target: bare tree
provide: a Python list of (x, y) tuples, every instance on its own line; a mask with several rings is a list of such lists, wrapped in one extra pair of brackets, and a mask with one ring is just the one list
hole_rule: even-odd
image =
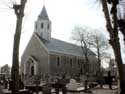
[(90, 51), (89, 53), (90, 50), (89, 49), (90, 47), (88, 39), (89, 41), (89, 36), (90, 32), (89, 34), (90, 29), (88, 27), (84, 27), (76, 26), (73, 30), (72, 35), (72, 39), (78, 42), (79, 42), (79, 43), (81, 46), (83, 53), (83, 55), (85, 59), (85, 66), (86, 66), (84, 70), (85, 74), (88, 75), (89, 71), (90, 59), (89, 61)]
[[(115, 56), (115, 60), (117, 64), (118, 70), (120, 81), (120, 90), (121, 88), (120, 92), (121, 90), (120, 94), (124, 94), (125, 90), (125, 78), (124, 74), (125, 74), (123, 70), (123, 63), (121, 55), (121, 51), (119, 39), (118, 34), (118, 25), (117, 12), (117, 8), (116, 8), (119, 1), (119, 0), (101, 0), (103, 10), (106, 21), (106, 27), (110, 37), (109, 43), (110, 43), (113, 49)], [(109, 11), (108, 5), (109, 2), (111, 5), (111, 11)], [(112, 18), (109, 17), (112, 16)], [(108, 3), (106, 2), (108, 1)]]
[(4, 5), (8, 7), (4, 9), (14, 9), (15, 14), (17, 19), (16, 24), (15, 34), (14, 37), (13, 51), (13, 55), (12, 66), (11, 73), (12, 85), (11, 83), (12, 87), (11, 85), (12, 89), (12, 94), (19, 94), (19, 83), (20, 85), (19, 80), (19, 49), (20, 39), (22, 27), (22, 25), (24, 14), (25, 5), (27, 1), (28, 0), (19, 0), (20, 3), (18, 4), (17, 5), (16, 1), (11, 0), (7, 2), (6, 1), (2, 1)]
[(101, 88), (103, 87), (103, 74), (102, 76), (103, 72), (101, 69), (102, 65), (101, 67), (101, 63), (102, 59), (106, 56), (105, 55), (107, 56), (108, 53), (105, 51), (107, 50), (109, 46), (108, 47), (108, 42), (104, 36), (104, 34), (103, 36), (101, 32), (98, 31), (100, 30), (93, 30), (93, 31), (89, 37), (90, 41), (89, 39), (89, 43), (91, 46), (91, 50), (92, 48), (95, 53), (97, 57), (97, 61), (99, 68), (97, 72), (97, 76), (98, 80), (99, 83)]
[(93, 31), (89, 37), (89, 44), (91, 45), (91, 49), (93, 49), (93, 50), (96, 54), (98, 61), (99, 66), (99, 70), (98, 70), (100, 73), (101, 65), (101, 60), (106, 57), (104, 56), (108, 54), (106, 51), (109, 47), (108, 40), (103, 36), (105, 35), (103, 35), (98, 31), (100, 30), (93, 30)]
[[(86, 27), (86, 26), (84, 27), (75, 27), (72, 33), (73, 36), (72, 37), (73, 40), (80, 42), (81, 46), (83, 50), (83, 55), (84, 53), (86, 62), (89, 62), (89, 54), (90, 56), (89, 49), (90, 49), (94, 51), (96, 56), (97, 56), (99, 66), (101, 67), (101, 61), (102, 57), (103, 57), (107, 54), (106, 51), (109, 46), (108, 44), (108, 40), (103, 36), (105, 35), (103, 35), (98, 31), (100, 30), (91, 29), (90, 27)], [(100, 71), (100, 68), (99, 69)]]
[(99, 83), (100, 81), (100, 85), (102, 88), (102, 84), (101, 83), (103, 79), (102, 80), (101, 65), (101, 60), (104, 55), (105, 53), (106, 55), (106, 51), (105, 51), (108, 47), (108, 41), (104, 38), (104, 34), (103, 36), (99, 31), (100, 30), (91, 29), (90, 27), (85, 27), (87, 26), (83, 27), (75, 27), (75, 29), (73, 31), (73, 35), (72, 37), (74, 38), (71, 38), (79, 42), (80, 42), (81, 46), (83, 50), (83, 53), (85, 57), (86, 64), (87, 64), (89, 65), (84, 67), (88, 69), (85, 69), (86, 73), (88, 72), (89, 74), (90, 62), (90, 57), (89, 57), (91, 54), (89, 52), (90, 49), (94, 51), (97, 58), (98, 70), (96, 71), (98, 74), (98, 78), (97, 76)]
[(11, 76), (13, 84), (11, 85), (13, 85), (12, 88), (12, 94), (19, 94), (18, 89), (19, 91), (19, 49), (20, 39), (22, 27), (22, 23), (24, 15), (24, 11), (25, 5), (27, 1), (28, 0), (21, 0), (20, 3), (21, 4), (14, 4), (13, 7), (15, 14), (17, 18), (16, 24), (16, 28), (14, 37), (13, 52), (13, 58), (12, 65)]

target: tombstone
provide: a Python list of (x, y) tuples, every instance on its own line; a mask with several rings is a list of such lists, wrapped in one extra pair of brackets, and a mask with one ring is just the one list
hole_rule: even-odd
[(67, 90), (71, 90), (76, 91), (78, 87), (78, 84), (75, 79), (70, 79), (70, 81), (66, 86)]
[(60, 86), (59, 79), (57, 77), (55, 80), (55, 86), (54, 84), (55, 92), (57, 94), (59, 94), (59, 90)]
[(46, 82), (42, 79), (40, 79), (40, 86), (43, 86)]
[(51, 85), (47, 80), (46, 83), (42, 86), (42, 90), (43, 94), (51, 94)]
[(20, 89), (24, 89), (24, 84), (22, 80), (21, 79), (20, 77), (19, 82), (19, 87)]
[(67, 81), (64, 74), (63, 76), (62, 74), (62, 78), (59, 80), (60, 86), (61, 84), (62, 93), (65, 94), (66, 94), (66, 85)]
[(88, 84), (88, 80), (85, 80), (84, 83), (85, 90), (89, 89), (87, 88)]
[(5, 86), (5, 89), (8, 89), (8, 80), (7, 78), (4, 82)]
[(12, 90), (13, 88), (13, 82), (10, 78), (9, 83), (9, 90)]

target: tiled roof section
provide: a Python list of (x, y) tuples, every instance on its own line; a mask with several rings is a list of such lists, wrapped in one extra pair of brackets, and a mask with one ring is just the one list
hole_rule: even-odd
[[(45, 46), (47, 47), (49, 51), (54, 52), (66, 54), (76, 56), (81, 56), (79, 57), (84, 56), (83, 53), (82, 48), (79, 46), (66, 42), (56, 39), (52, 38), (50, 42), (46, 42), (44, 41)], [(90, 52), (93, 56), (95, 54), (89, 50), (89, 54)]]
[(49, 19), (45, 6), (43, 6), (42, 10), (38, 18), (39, 19), (45, 20), (49, 20)]

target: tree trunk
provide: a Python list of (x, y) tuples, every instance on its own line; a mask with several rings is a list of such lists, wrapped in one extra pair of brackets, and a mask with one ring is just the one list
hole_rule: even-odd
[(101, 72), (101, 63), (100, 54), (100, 50), (98, 46), (97, 48), (97, 55), (98, 59), (97, 57), (99, 66), (99, 72)]
[(117, 8), (117, 4), (116, 0), (112, 0), (115, 1), (113, 3), (113, 7), (112, 5), (113, 9), (113, 13), (111, 14), (113, 14), (113, 18), (114, 24), (113, 23), (114, 27), (114, 38), (113, 36), (114, 40), (111, 41), (112, 46), (114, 50), (115, 55), (118, 68), (119, 75), (120, 79), (120, 85), (121, 93), (119, 94), (121, 94), (125, 93), (125, 78), (124, 74), (125, 76), (123, 69), (123, 63), (122, 59), (121, 54), (120, 44), (118, 36), (118, 23), (117, 14), (117, 10), (116, 6)]
[[(88, 75), (89, 74), (89, 63), (90, 65), (88, 55), (88, 49), (85, 41), (82, 39), (81, 44), (82, 50), (85, 57), (85, 71), (84, 69), (85, 73), (86, 74)], [(84, 47), (83, 45), (84, 43)], [(88, 71), (88, 74), (87, 73)]]
[(115, 50), (113, 50), (115, 54), (115, 60), (117, 63), (118, 71), (119, 75), (120, 85), (121, 93), (119, 94), (124, 94), (125, 92), (125, 80), (124, 76), (123, 65), (121, 55), (119, 52), (120, 52), (120, 46), (119, 39), (118, 39), (114, 41), (116, 42), (114, 43), (115, 42), (111, 42), (112, 46), (112, 48)]
[(19, 7), (19, 4), (17, 9), (17, 5), (13, 5), (14, 10), (17, 18), (16, 27), (14, 38), (13, 51), (13, 58), (12, 65), (11, 76), (13, 84), (11, 85), (13, 85), (12, 88), (12, 94), (19, 94), (18, 90), (19, 92), (19, 49), (20, 39), (22, 27), (22, 22), (24, 14), (24, 11), (26, 0), (21, 0), (21, 4)]
[(99, 72), (98, 78), (100, 86), (100, 88), (103, 88), (103, 77), (101, 69), (101, 64), (100, 51), (99, 47), (97, 45), (97, 56), (99, 69), (98, 70), (98, 74)]
[(118, 30), (117, 17), (116, 2), (113, 0), (113, 6), (111, 7), (115, 8), (113, 10), (112, 16), (113, 14), (113, 27), (112, 27), (110, 18), (108, 9), (106, 0), (102, 0), (102, 4), (103, 10), (105, 16), (107, 27), (106, 25), (107, 30), (109, 33), (110, 37), (110, 41), (109, 41), (113, 49), (115, 56), (115, 60), (117, 64), (118, 70), (120, 81), (120, 87), (121, 91), (120, 94), (124, 94), (125, 90), (125, 80), (124, 82), (125, 78), (124, 77), (123, 64), (121, 55), (120, 44), (118, 36)]

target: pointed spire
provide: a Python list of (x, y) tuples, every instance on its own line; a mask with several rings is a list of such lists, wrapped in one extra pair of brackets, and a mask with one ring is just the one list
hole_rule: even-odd
[(42, 10), (39, 16), (40, 20), (41, 19), (49, 20), (48, 14), (47, 14), (45, 6), (43, 6)]

